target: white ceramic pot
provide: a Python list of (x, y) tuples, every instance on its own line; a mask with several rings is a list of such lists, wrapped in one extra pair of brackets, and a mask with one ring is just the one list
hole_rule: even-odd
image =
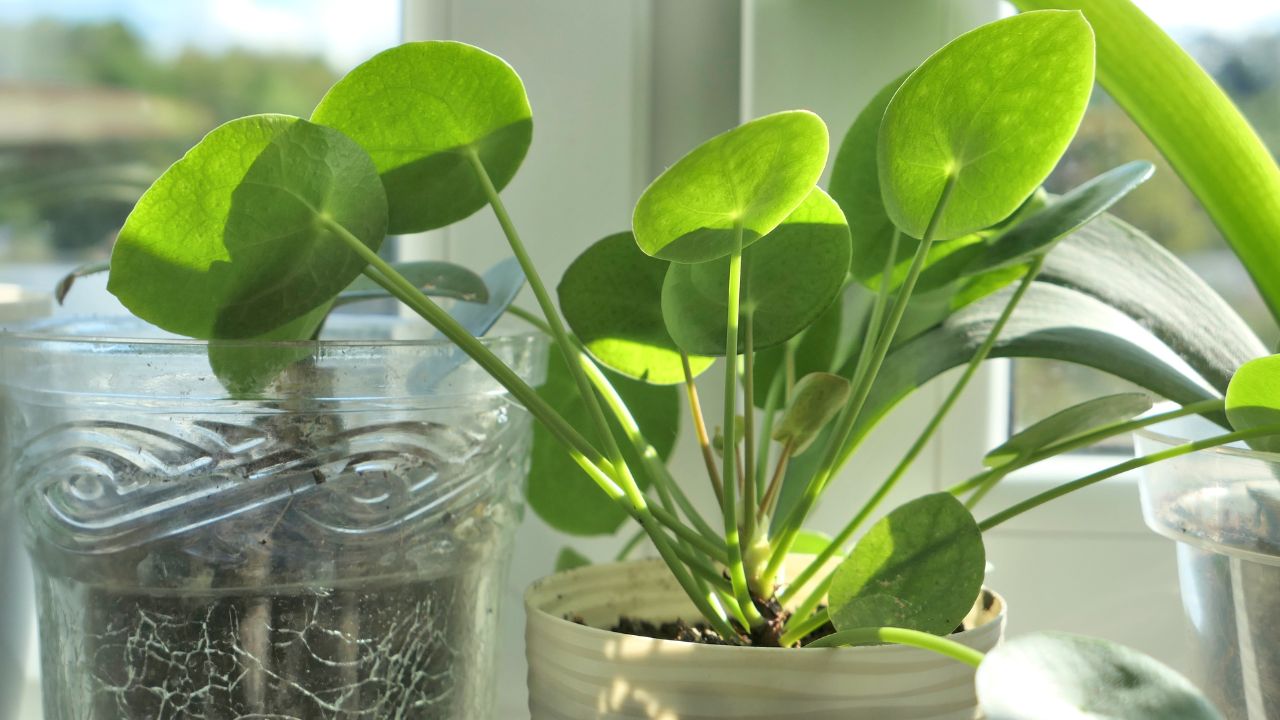
[[(971, 720), (978, 715), (972, 667), (927, 651), (899, 645), (807, 650), (699, 645), (608, 632), (621, 615), (659, 621), (696, 618), (696, 611), (660, 560), (583, 567), (553, 575), (534, 583), (525, 594), (529, 698), (532, 720), (682, 720), (803, 718), (807, 720)], [(1002, 598), (987, 591), (965, 622), (973, 628), (950, 638), (985, 652), (1001, 642), (1006, 620)], [(585, 625), (565, 619), (580, 618)]]

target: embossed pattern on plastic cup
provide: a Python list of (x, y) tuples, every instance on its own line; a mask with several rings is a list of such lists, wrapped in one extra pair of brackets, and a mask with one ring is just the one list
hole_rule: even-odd
[[(0, 339), (0, 373), (12, 401), (4, 438), (14, 460), (3, 487), (15, 495), (22, 529), (36, 569), (46, 720), (210, 719), (387, 720), (434, 717), (486, 717), (491, 699), (495, 623), (502, 577), (517, 516), (531, 430), (529, 415), (474, 363), (438, 362), (460, 350), (435, 340), (394, 340), (407, 326), (392, 319), (333, 317), (325, 332), (343, 340), (290, 344), (234, 343), (218, 348), (221, 361), (238, 362), (255, 353), (272, 353), (293, 361), (271, 384), (251, 397), (231, 397), (211, 370), (206, 343), (147, 336), (137, 321), (64, 323)], [(531, 383), (543, 372), (544, 344), (539, 336), (517, 333), (484, 341)], [(431, 367), (450, 367), (447, 378), (424, 377)]]

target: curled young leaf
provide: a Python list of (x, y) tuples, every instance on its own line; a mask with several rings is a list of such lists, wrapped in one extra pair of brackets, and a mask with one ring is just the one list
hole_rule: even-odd
[(930, 57), (903, 82), (886, 109), (880, 125), (878, 164), (884, 206), (896, 226), (912, 237), (923, 237), (949, 183), (953, 189), (934, 226), (933, 240), (952, 239), (991, 226), (1013, 213), (1049, 174), (1068, 145), (1082, 117), (1092, 89), (1094, 70), (1094, 36), (1080, 12), (1040, 11), (1013, 16), (964, 33)]
[(1047, 718), (1112, 718), (1128, 720), (1221, 720), (1221, 716), (1189, 681), (1163, 664), (1137, 651), (1100, 639), (1057, 633), (1038, 633), (1008, 640), (987, 654), (977, 669), (976, 688), (981, 707), (988, 720), (1043, 720)]
[[(820, 189), (811, 187), (809, 196), (776, 229), (744, 252), (743, 311), (752, 313), (754, 350), (780, 344), (810, 326), (836, 299), (847, 275), (850, 255), (849, 234), (839, 207)], [(673, 263), (668, 267), (662, 290), (662, 313), (668, 330), (678, 346), (692, 354), (723, 357), (725, 350), (729, 257), (696, 264)], [(746, 348), (746, 332), (739, 332), (739, 352)]]
[(344, 232), (375, 251), (386, 235), (386, 197), (371, 159), (359, 146), (336, 130), (284, 115), (259, 115), (233, 120), (213, 130), (148, 188), (125, 222), (113, 250), (108, 288), (135, 315), (167, 331), (198, 338), (250, 338), (264, 335), (326, 304), (359, 275), (367, 263), (343, 240)]
[(59, 305), (63, 304), (74, 283), (81, 278), (109, 271), (110, 267), (109, 262), (96, 262), (83, 265), (74, 269), (58, 281), (54, 290), (54, 298)]
[[(595, 357), (606, 366), (629, 377), (654, 384), (679, 384), (685, 379), (680, 349), (672, 339), (662, 316), (661, 297), (663, 283), (669, 263), (640, 252), (630, 231), (608, 236), (592, 245), (570, 264), (557, 287), (559, 302), (567, 323)], [(715, 361), (712, 357), (691, 356), (690, 365), (694, 377), (706, 370)]]
[(841, 376), (824, 372), (816, 372), (804, 376), (796, 382), (792, 400), (779, 423), (773, 428), (772, 439), (791, 447), (793, 455), (801, 454), (810, 446), (823, 428), (834, 418), (848, 399), (850, 388), (850, 381)]
[(869, 529), (835, 571), (830, 591), (830, 616), (837, 630), (885, 626), (919, 630), (940, 635), (949, 634), (959, 625), (979, 595), (985, 572), (986, 557), (981, 532), (969, 511), (951, 493), (926, 494), (895, 509)]
[(472, 154), (478, 158), (498, 191), (509, 183), (525, 157), (532, 138), (531, 110), (520, 78), (505, 61), (479, 48), (453, 41), (408, 42), (383, 52), (356, 67), (330, 89), (313, 112), (311, 121), (338, 129), (361, 145), (371, 155), (385, 186), (389, 208), (388, 232), (399, 234), (417, 232), (445, 226), (469, 216), (488, 202), (484, 187), (472, 164)]
[(764, 116), (721, 134), (700, 145), (659, 176), (642, 194), (633, 213), (633, 228), (638, 245), (646, 254), (679, 263), (700, 263), (730, 255), (737, 247), (739, 227), (743, 249), (778, 227), (809, 195), (825, 166), (828, 150), (828, 132), (821, 119), (809, 111), (795, 110)]

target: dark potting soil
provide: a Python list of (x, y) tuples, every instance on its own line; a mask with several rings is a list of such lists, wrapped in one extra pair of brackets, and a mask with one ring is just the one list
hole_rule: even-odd
[[(609, 629), (614, 632), (650, 638), (713, 645), (726, 645), (730, 644), (715, 630), (703, 621), (691, 623), (681, 619), (657, 623), (628, 616), (620, 616), (618, 622)], [(745, 633), (741, 639), (749, 639), (752, 646), (779, 647), (778, 639), (784, 624), (790, 618), (790, 613), (783, 611), (775, 599), (765, 603), (757, 600), (757, 607), (768, 622), (748, 637)], [(835, 632), (835, 626), (829, 621), (804, 637), (799, 644), (803, 646)], [(996, 600), (993, 594), (983, 591), (984, 610), (990, 610)], [(963, 622), (951, 632), (959, 633), (973, 628)], [(574, 616), (565, 618), (578, 624), (587, 624), (580, 616)], [(820, 606), (819, 611), (827, 607)]]

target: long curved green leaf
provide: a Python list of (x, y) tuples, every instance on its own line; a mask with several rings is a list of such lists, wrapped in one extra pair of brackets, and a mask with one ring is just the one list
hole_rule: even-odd
[(1268, 354), (1267, 350), (1232, 307), (1176, 257), (1132, 226), (1106, 214), (1061, 241), (1049, 255), (1038, 280), (1077, 290), (1098, 299), (1130, 316), (1175, 352), (1220, 393), (1225, 392), (1231, 376), (1245, 361)]
[(986, 467), (996, 467), (1023, 458), (1051, 445), (1069, 440), (1106, 425), (1128, 421), (1151, 409), (1153, 403), (1151, 397), (1144, 393), (1120, 393), (1090, 399), (1059, 411), (1040, 420), (1013, 435), (1004, 443), (990, 451), (982, 458)]
[(1280, 237), (1280, 167), (1251, 126), (1211, 77), (1173, 40), (1129, 0), (1013, 0), (1023, 10), (1054, 8), (1082, 10), (1097, 37), (1097, 73), (1099, 81), (1153, 141), (1212, 217), (1253, 278), (1274, 317), (1280, 320), (1280, 253), (1275, 240)]
[[(1038, 281), (1028, 290), (991, 352), (991, 357), (1033, 357), (1061, 360), (1096, 368), (1134, 383), (1170, 400), (1184, 404), (1212, 398), (1216, 396), (1176, 354), (1125, 314), (1088, 295), (1066, 288)], [(987, 335), (1013, 290), (1006, 288), (957, 312), (939, 326), (890, 351), (858, 423), (855, 442), (896, 403), (917, 388), (948, 369), (967, 363)]]

